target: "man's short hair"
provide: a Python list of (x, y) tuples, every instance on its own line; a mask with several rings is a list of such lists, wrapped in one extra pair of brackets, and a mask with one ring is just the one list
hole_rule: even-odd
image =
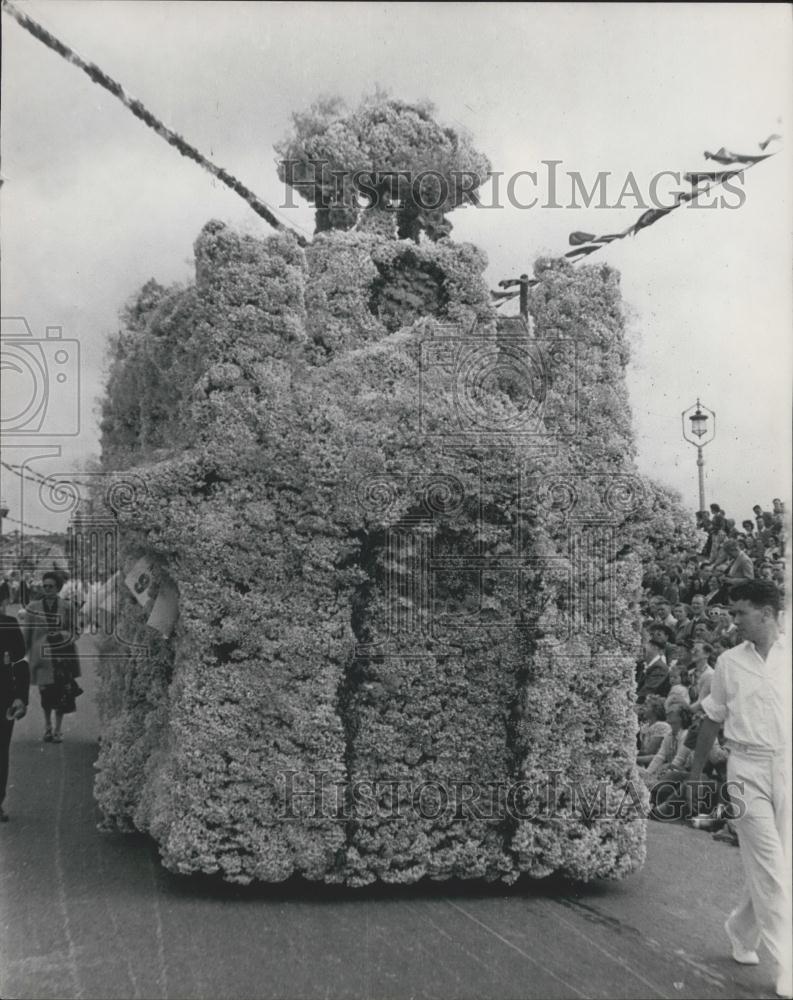
[(735, 585), (730, 591), (730, 601), (735, 602), (744, 600), (758, 608), (769, 607), (777, 614), (780, 610), (782, 605), (780, 592), (773, 582), (766, 580), (748, 580)]
[(60, 581), (58, 575), (52, 571), (48, 571), (42, 574), (42, 583), (49, 579), (55, 582), (56, 588), (60, 588)]
[(664, 642), (672, 642), (675, 637), (675, 632), (671, 627), (662, 622), (655, 621), (650, 625), (649, 630), (650, 634), (657, 632), (662, 632), (665, 637)]

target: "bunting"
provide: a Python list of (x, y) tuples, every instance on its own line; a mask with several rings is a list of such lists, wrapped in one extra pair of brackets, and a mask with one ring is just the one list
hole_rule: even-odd
[[(723, 146), (715, 153), (704, 151), (704, 158), (726, 167), (735, 165), (738, 169), (692, 171), (684, 175), (684, 179), (690, 186), (690, 190), (673, 192), (673, 205), (661, 208), (651, 208), (644, 211), (636, 222), (623, 231), (599, 236), (585, 231), (575, 231), (569, 234), (569, 245), (573, 248), (564, 254), (564, 258), (576, 263), (612, 242), (636, 235), (683, 205), (709, 192), (711, 188), (721, 185), (772, 156), (779, 151), (765, 152), (770, 145), (782, 139), (779, 134), (774, 133), (758, 144), (761, 154), (734, 153)], [(497, 308), (518, 295), (518, 291), (511, 292), (491, 291), (491, 296)], [(501, 288), (508, 288), (520, 283), (516, 278), (498, 282)], [(534, 285), (538, 280), (533, 280), (528, 283)]]
[[(682, 205), (710, 191), (711, 187), (720, 185), (736, 176), (742, 175), (744, 171), (775, 154), (765, 152), (761, 155), (731, 153), (724, 146), (716, 153), (705, 152), (704, 156), (723, 165), (740, 164), (740, 169), (709, 171), (692, 171), (684, 175), (684, 180), (691, 185), (691, 190), (675, 192), (672, 206), (660, 208), (652, 208), (645, 210), (636, 222), (621, 233), (598, 236), (580, 231), (575, 231), (569, 235), (569, 243), (574, 249), (564, 254), (565, 258), (570, 259), (576, 262), (615, 240), (619, 240), (629, 235), (634, 236), (644, 229), (652, 225)], [(773, 134), (757, 145), (764, 151), (772, 141), (782, 139), (779, 135)]]
[[(723, 146), (715, 153), (711, 153), (707, 151), (704, 154), (705, 158), (726, 165), (737, 163), (757, 163), (774, 154), (761, 154), (757, 155), (747, 154), (739, 154), (726, 150)], [(759, 143), (760, 148), (763, 148), (763, 144)]]

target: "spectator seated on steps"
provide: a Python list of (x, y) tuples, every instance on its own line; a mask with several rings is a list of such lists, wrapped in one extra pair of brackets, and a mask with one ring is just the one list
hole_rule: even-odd
[(690, 705), (690, 697), (688, 683), (688, 675), (686, 670), (676, 659), (669, 667), (670, 690), (665, 701), (665, 708), (667, 715), (667, 721), (669, 721), (668, 713), (672, 705), (679, 704), (683, 705), (688, 709)]
[(640, 724), (639, 729), (637, 763), (641, 766), (647, 766), (652, 760), (660, 749), (664, 738), (671, 729), (666, 720), (666, 715), (663, 698), (657, 695), (649, 695), (644, 703), (638, 706)]
[[(660, 748), (650, 762), (643, 776), (646, 782), (653, 792), (661, 784), (669, 786), (657, 792), (662, 802), (671, 795), (679, 793), (681, 783), (688, 775), (693, 756), (691, 748), (686, 745), (688, 730), (692, 721), (691, 713), (687, 706), (680, 704), (673, 704), (666, 717), (670, 728), (664, 737)], [(653, 794), (653, 802), (658, 797)]]

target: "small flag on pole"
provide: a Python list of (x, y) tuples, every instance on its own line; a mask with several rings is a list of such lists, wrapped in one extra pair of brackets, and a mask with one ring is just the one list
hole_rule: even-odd
[(125, 577), (125, 584), (140, 605), (145, 607), (151, 596), (150, 592), (153, 580), (153, 565), (146, 557), (140, 557), (135, 563)]

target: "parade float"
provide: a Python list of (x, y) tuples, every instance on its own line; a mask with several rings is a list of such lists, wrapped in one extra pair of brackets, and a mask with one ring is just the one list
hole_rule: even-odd
[[(428, 213), (393, 186), (381, 186), (357, 212), (325, 200), (310, 158), (357, 168), (375, 153), (351, 145), (350, 135), (378, 136), (378, 156), (397, 172), (434, 143), (436, 170), (484, 174), (488, 163), (449, 129), (440, 135), (428, 109), (377, 97), (351, 115), (328, 103), (301, 119), (281, 152), (295, 190), (317, 205), (317, 233), (309, 243), (284, 232), (264, 239), (209, 221), (195, 242), (195, 282), (184, 288), (147, 284), (127, 308), (113, 348), (103, 415), (103, 467), (142, 486), (116, 513), (123, 583), (144, 567), (145, 587), (120, 587), (113, 639), (100, 669), (101, 745), (95, 789), (106, 827), (149, 832), (173, 872), (215, 874), (233, 882), (280, 881), (292, 876), (350, 885), (455, 878), (513, 881), (519, 877), (622, 878), (644, 860), (646, 791), (636, 775), (634, 689), (642, 545), (666, 498), (638, 473), (625, 377), (629, 354), (617, 272), (607, 267), (539, 259), (528, 290), (528, 317), (498, 318), (484, 276), (487, 261), (481, 249), (451, 240), (446, 215), (467, 200), (457, 187)], [(152, 629), (152, 608), (168, 594), (167, 626)]]

